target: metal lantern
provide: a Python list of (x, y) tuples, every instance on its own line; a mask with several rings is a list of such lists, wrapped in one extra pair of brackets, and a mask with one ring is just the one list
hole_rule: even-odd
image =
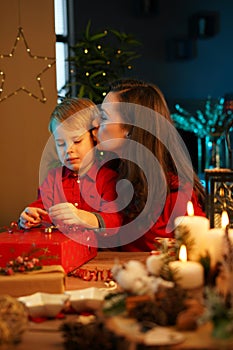
[(230, 224), (229, 222), (230, 227), (233, 227), (233, 120), (231, 120), (226, 127), (225, 131), (227, 150), (228, 148), (228, 168), (223, 168), (205, 169), (206, 195), (206, 210), (207, 216), (210, 221), (210, 228), (221, 227), (221, 215), (224, 210), (228, 213)]
[(216, 228), (221, 227), (221, 215), (224, 209), (228, 214), (230, 222), (230, 226), (233, 226), (233, 170), (227, 169), (205, 169), (206, 193), (206, 210), (207, 216), (210, 221), (210, 228)]

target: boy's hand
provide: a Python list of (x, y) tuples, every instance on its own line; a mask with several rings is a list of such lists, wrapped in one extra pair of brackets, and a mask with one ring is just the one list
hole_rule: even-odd
[(70, 224), (80, 225), (80, 220), (78, 214), (78, 209), (71, 203), (65, 202), (67, 203), (60, 203), (53, 206), (49, 208), (49, 215), (52, 221), (53, 222), (57, 224)]
[(41, 224), (43, 215), (47, 215), (47, 212), (44, 210), (40, 208), (32, 207), (26, 207), (22, 213), (20, 214), (19, 223), (20, 226), (25, 229), (28, 229), (32, 227), (35, 227)]
[(99, 226), (98, 220), (94, 214), (90, 212), (76, 208), (72, 203), (64, 202), (66, 203), (60, 203), (53, 206), (49, 208), (49, 215), (53, 223), (55, 223), (59, 228), (59, 226), (68, 225), (76, 225), (85, 227), (98, 228)]

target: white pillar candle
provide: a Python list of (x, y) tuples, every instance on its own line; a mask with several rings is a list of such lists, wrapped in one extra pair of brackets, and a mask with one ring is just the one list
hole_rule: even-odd
[(169, 264), (169, 268), (170, 268), (177, 278), (177, 284), (184, 289), (194, 289), (203, 286), (204, 282), (204, 270), (203, 266), (199, 263), (194, 261), (187, 261), (187, 255), (186, 248), (183, 244), (180, 249), (180, 253), (179, 258), (180, 260), (175, 261), (171, 261)]
[(205, 217), (199, 216), (195, 216), (193, 210), (193, 206), (191, 202), (188, 202), (187, 207), (188, 216), (181, 216), (176, 218), (174, 222), (175, 223), (175, 227), (181, 230), (175, 229), (175, 237), (178, 238), (178, 231), (182, 231), (182, 226), (183, 228), (187, 227), (189, 234), (190, 239), (194, 242), (191, 250), (188, 254), (189, 260), (194, 261), (199, 261), (201, 255), (206, 255), (206, 249), (208, 244), (209, 220)]
[(211, 262), (211, 268), (214, 268), (217, 262), (222, 260), (222, 251), (223, 237), (226, 231), (221, 228), (214, 228), (209, 230), (208, 250), (210, 256)]
[[(223, 211), (221, 217), (221, 228), (214, 228), (209, 230), (208, 241), (208, 246), (207, 248), (210, 255), (211, 261), (211, 268), (214, 268), (217, 262), (222, 260), (222, 252), (223, 236), (225, 235), (225, 231), (226, 227), (229, 223), (229, 219), (228, 215), (226, 211)], [(232, 242), (233, 242), (233, 230), (229, 230), (229, 236)]]

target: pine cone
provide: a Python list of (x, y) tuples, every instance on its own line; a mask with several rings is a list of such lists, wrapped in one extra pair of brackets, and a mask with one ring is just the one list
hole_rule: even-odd
[(185, 309), (185, 302), (186, 296), (185, 291), (177, 287), (162, 290), (155, 295), (155, 300), (141, 303), (136, 306), (135, 308), (130, 311), (130, 316), (136, 318), (140, 322), (146, 321), (155, 323), (162, 326), (175, 325), (178, 314)]
[(61, 330), (65, 339), (64, 344), (66, 350), (85, 350), (89, 349), (94, 350), (117, 350), (118, 342), (123, 340), (105, 327), (103, 321), (96, 318), (96, 320), (85, 325), (80, 322), (66, 322), (61, 326)]
[(28, 325), (28, 314), (24, 305), (15, 298), (8, 295), (1, 295), (0, 298), (0, 344), (7, 343), (17, 343), (21, 341), (21, 335), (26, 329)]

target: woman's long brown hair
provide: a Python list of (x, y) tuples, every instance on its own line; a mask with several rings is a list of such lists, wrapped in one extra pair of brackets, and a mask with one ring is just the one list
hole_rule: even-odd
[[(205, 191), (197, 175), (193, 169), (191, 164), (187, 159), (182, 147), (178, 147), (177, 152), (176, 161), (175, 163), (170, 150), (180, 144), (176, 136), (180, 137), (171, 118), (169, 109), (164, 96), (160, 89), (153, 84), (149, 84), (139, 80), (131, 79), (124, 79), (113, 82), (110, 87), (110, 92), (117, 94), (119, 102), (125, 102), (121, 115), (124, 119), (123, 127), (127, 130), (129, 139), (135, 141), (135, 144), (140, 144), (146, 147), (157, 159), (163, 173), (160, 180), (158, 178), (158, 168), (156, 171), (153, 166), (148, 166), (145, 154), (139, 154), (144, 151), (139, 147), (131, 151), (138, 154), (136, 156), (143, 161), (147, 169), (147, 175), (140, 169), (136, 163), (126, 159), (130, 159), (130, 146), (125, 151), (126, 158), (121, 163), (120, 178), (127, 178), (134, 185), (134, 199), (128, 207), (128, 211), (127, 215), (134, 217), (143, 210), (148, 197), (148, 183), (152, 184), (150, 188), (154, 193), (155, 198), (159, 193), (159, 191), (164, 192), (164, 188), (160, 184), (163, 175), (166, 180), (166, 186), (167, 194), (172, 190), (171, 185), (171, 175), (179, 175), (184, 182), (188, 182), (193, 183), (193, 188), (204, 210), (205, 202)], [(170, 134), (161, 124), (162, 115), (174, 128), (175, 132)], [(129, 104), (129, 109), (127, 114), (127, 104)], [(177, 172), (177, 164), (179, 169), (179, 174)], [(139, 122), (142, 127), (137, 126)], [(166, 139), (165, 146), (163, 140)]]

